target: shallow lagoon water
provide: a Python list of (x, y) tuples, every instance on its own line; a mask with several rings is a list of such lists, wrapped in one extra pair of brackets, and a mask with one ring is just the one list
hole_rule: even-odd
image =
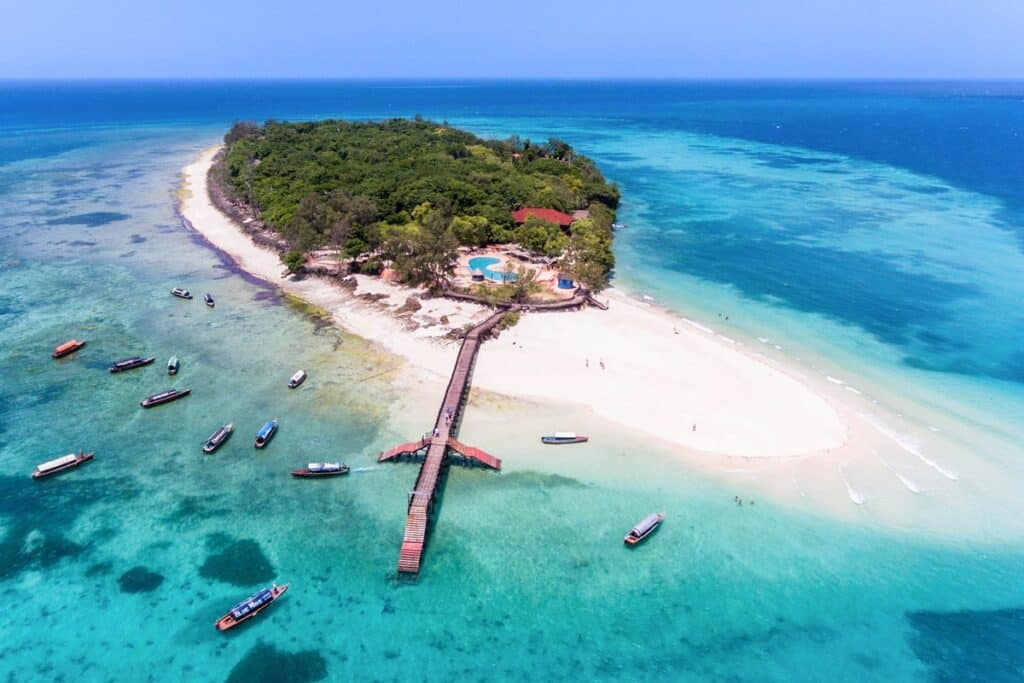
[[(430, 423), (444, 384), (401, 388), (402, 364), (348, 335), (320, 326), (265, 285), (242, 276), (182, 228), (173, 211), (179, 169), (219, 135), (232, 117), (205, 111), (173, 127), (135, 118), (98, 125), (0, 133), (6, 164), (0, 167), (0, 377), (0, 578), (8, 598), (0, 624), (0, 673), (12, 680), (280, 680), (429, 678), (623, 680), (1017, 679), (1024, 664), (1019, 628), (1021, 543), (950, 538), (867, 522), (854, 524), (762, 499), (756, 490), (696, 472), (659, 450), (595, 424), (585, 450), (543, 449), (534, 436), (554, 427), (549, 408), (474, 393), (462, 437), (502, 456), (505, 472), (451, 469), (421, 578), (415, 586), (395, 583), (393, 571), (414, 464), (376, 465), (375, 454)], [(598, 158), (626, 192), (618, 254), (622, 281), (721, 329), (784, 340), (785, 349), (817, 350), (824, 370), (854, 364), (884, 394), (894, 368), (922, 394), (931, 382), (966, 388), (971, 396), (1008, 397), (988, 418), (1011, 436), (1018, 390), (1005, 377), (1008, 320), (970, 349), (943, 347), (930, 357), (928, 374), (904, 358), (936, 351), (915, 333), (902, 342), (877, 335), (869, 323), (772, 300), (776, 292), (751, 293), (738, 273), (740, 254), (692, 246), (715, 238), (705, 215), (719, 210), (747, 216), (779, 183), (794, 190), (773, 200), (781, 232), (791, 231), (801, 188), (817, 188), (825, 215), (840, 203), (863, 207), (865, 196), (835, 191), (814, 174), (750, 170), (750, 155), (778, 156), (779, 150), (677, 132), (655, 137), (606, 123), (606, 104), (593, 115), (515, 117), (498, 103), (485, 118), (471, 110), (492, 91), (469, 89), (421, 109), (486, 132), (552, 130)], [(1013, 246), (984, 226), (997, 211), (973, 191), (949, 187), (962, 198), (947, 204), (921, 201), (920, 191), (873, 198), (873, 211), (892, 216), (948, 211), (979, 226), (972, 248), (940, 260), (941, 241), (919, 246), (930, 272), (904, 275), (920, 287), (942, 268), (955, 269), (971, 291), (996, 300), (1007, 293), (987, 278), (996, 269), (1017, 273)], [(293, 582), (288, 595), (255, 623), (223, 637), (211, 625), (229, 606), (270, 580)], [(307, 102), (290, 90), (267, 97), (291, 103), (280, 115), (373, 114), (377, 101)], [(97, 450), (96, 460), (64, 476), (34, 483), (27, 476), (34, 463), (80, 447)], [(295, 465), (328, 456), (349, 462), (353, 475), (326, 481), (292, 481), (285, 473)], [(620, 540), (629, 526), (655, 508), (668, 512), (667, 522), (650, 542), (629, 552)], [(956, 298), (942, 297), (918, 319), (940, 318), (946, 338), (968, 337)], [(193, 387), (190, 397), (145, 412), (139, 399), (172, 385)], [(157, 364), (120, 375), (105, 372), (110, 360), (135, 353), (157, 355)], [(201, 441), (228, 419), (237, 432), (215, 456), (202, 456)], [(265, 452), (252, 449), (254, 431), (271, 416), (281, 418), (281, 431)], [(51, 347), (73, 335), (90, 340), (84, 350), (61, 362), (48, 358)], [(170, 297), (175, 285), (215, 293), (216, 309)], [(888, 259), (903, 258), (912, 237), (895, 229), (883, 242)], [(853, 228), (827, 237), (852, 254), (864, 249)], [(298, 366), (311, 371), (308, 383), (292, 392), (284, 384)], [(887, 184), (906, 172), (874, 165), (869, 174)], [(171, 354), (181, 357), (182, 372), (170, 380), (162, 365)], [(1012, 453), (998, 453), (1010, 478), (1021, 476)], [(790, 149), (777, 166), (804, 160), (808, 152)], [(764, 186), (745, 199), (738, 178)], [(970, 257), (998, 245), (990, 263)], [(560, 411), (557, 422), (589, 418)], [(829, 163), (867, 172), (847, 159)], [(961, 369), (981, 365), (995, 369), (971, 374)], [(253, 117), (275, 113), (251, 104)], [(959, 405), (961, 420), (978, 410)]]

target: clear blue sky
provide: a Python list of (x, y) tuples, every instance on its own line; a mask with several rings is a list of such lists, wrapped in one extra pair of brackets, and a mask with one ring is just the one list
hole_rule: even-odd
[(835, 78), (1024, 78), (1024, 0), (611, 0), (430, 1), (359, 0), (9, 0), (0, 15), (0, 78), (79, 77), (311, 77), (611, 77), (712, 78), (716, 77)]

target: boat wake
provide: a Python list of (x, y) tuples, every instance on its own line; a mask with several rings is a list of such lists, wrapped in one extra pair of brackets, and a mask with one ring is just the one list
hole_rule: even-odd
[(945, 468), (924, 455), (920, 450), (918, 443), (905, 435), (902, 435), (890, 429), (869, 415), (864, 413), (859, 413), (869, 424), (882, 434), (886, 436), (898, 445), (905, 451), (913, 455), (932, 468), (950, 480), (955, 481), (959, 480), (959, 474)]
[(377, 471), (383, 468), (378, 467), (360, 467), (358, 468), (351, 468), (349, 473), (356, 473)]

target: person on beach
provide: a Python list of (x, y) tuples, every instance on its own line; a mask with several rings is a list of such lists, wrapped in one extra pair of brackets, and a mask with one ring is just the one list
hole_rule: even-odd
[(599, 365), (600, 363), (600, 367), (603, 371), (605, 369), (605, 365), (602, 358), (601, 360), (600, 358)]

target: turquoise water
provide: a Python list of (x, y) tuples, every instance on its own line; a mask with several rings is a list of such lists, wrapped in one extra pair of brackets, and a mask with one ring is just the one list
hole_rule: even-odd
[[(182, 226), (174, 211), (179, 171), (238, 117), (431, 115), (489, 134), (558, 135), (595, 158), (624, 191), (616, 282), (728, 333), (800, 356), (814, 368), (874, 387), (885, 402), (927, 396), (950, 424), (984, 425), (1001, 446), (976, 453), (1012, 483), (1023, 480), (1018, 449), (1005, 447), (1021, 434), (1022, 258), (1020, 96), (893, 86), (496, 84), (272, 84), (6, 85), (0, 125), (0, 579), (7, 598), (0, 620), (0, 672), (7, 680), (332, 680), (408, 678), (494, 680), (1019, 680), (1024, 662), (1020, 539), (1000, 532), (1005, 520), (991, 514), (963, 535), (877, 520), (868, 503), (853, 522), (762, 498), (757, 482), (710, 476), (581, 413), (559, 420), (584, 426), (593, 440), (585, 449), (553, 454), (536, 442), (551, 418), (536, 406), (474, 394), (460, 438), (501, 456), (505, 472), (452, 469), (418, 584), (399, 584), (393, 574), (414, 465), (378, 466), (375, 454), (429, 426), (444, 385), (404, 388), (402, 363), (309, 318), (267, 285), (243, 276)], [(223, 636), (212, 625), (232, 604), (272, 581), (291, 581), (291, 591), (255, 623)], [(34, 483), (27, 475), (36, 463), (81, 447), (97, 451), (96, 460), (61, 477)], [(354, 468), (349, 477), (313, 482), (290, 479), (288, 469), (316, 459), (342, 459)], [(171, 381), (160, 363), (118, 375), (106, 373), (110, 360), (133, 354), (180, 357), (183, 370)], [(628, 527), (656, 508), (668, 515), (652, 542), (627, 552), (620, 541)], [(191, 397), (144, 412), (137, 401), (169, 386), (191, 386)], [(229, 419), (239, 432), (212, 457), (201, 454), (202, 440)], [(49, 358), (52, 347), (70, 337), (87, 338), (88, 346), (60, 363)], [(257, 428), (276, 416), (281, 430), (263, 452), (251, 448)], [(169, 296), (172, 285), (215, 295), (216, 309)], [(982, 501), (986, 486), (965, 476), (958, 485)], [(284, 385), (298, 366), (311, 375), (295, 392)], [(944, 506), (936, 488), (917, 497), (919, 506)]]
[(492, 269), (491, 266), (501, 263), (500, 259), (493, 257), (475, 257), (468, 260), (468, 266), (471, 271), (481, 271), (486, 279), (498, 282), (514, 282), (517, 278), (517, 274)]

